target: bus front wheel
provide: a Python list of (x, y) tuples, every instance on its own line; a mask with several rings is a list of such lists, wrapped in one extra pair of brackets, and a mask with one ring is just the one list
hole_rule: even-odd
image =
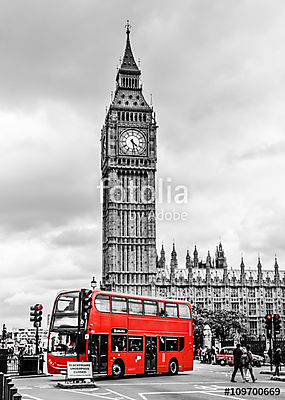
[(174, 375), (178, 374), (178, 363), (176, 359), (174, 358), (170, 360), (169, 365), (169, 375)]
[(113, 378), (118, 379), (123, 377), (124, 375), (124, 368), (123, 363), (119, 361), (115, 361), (113, 364), (112, 369), (112, 374)]

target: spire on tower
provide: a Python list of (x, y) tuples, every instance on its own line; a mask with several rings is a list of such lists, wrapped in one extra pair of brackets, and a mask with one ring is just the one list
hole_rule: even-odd
[(140, 71), (136, 63), (132, 50), (130, 40), (130, 36), (131, 26), (129, 20), (127, 20), (127, 22), (125, 26), (127, 35), (125, 51), (124, 55), (119, 71), (123, 72), (124, 71), (128, 71), (129, 73), (133, 73), (140, 74)]
[(130, 22), (128, 19), (125, 26), (127, 35), (131, 34), (130, 33), (131, 27)]

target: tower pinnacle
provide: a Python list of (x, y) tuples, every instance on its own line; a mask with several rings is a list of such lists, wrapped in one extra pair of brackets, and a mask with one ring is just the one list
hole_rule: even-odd
[(129, 36), (131, 28), (130, 21), (129, 22), (128, 18), (125, 26), (126, 30), (126, 34)]

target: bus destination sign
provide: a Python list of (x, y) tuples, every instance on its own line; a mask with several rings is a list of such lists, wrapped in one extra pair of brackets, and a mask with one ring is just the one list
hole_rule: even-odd
[(112, 328), (111, 331), (113, 333), (127, 333), (128, 330), (124, 328)]

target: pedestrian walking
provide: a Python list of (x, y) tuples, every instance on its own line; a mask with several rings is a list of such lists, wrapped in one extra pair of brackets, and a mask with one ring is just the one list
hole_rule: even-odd
[(242, 357), (243, 361), (244, 369), (244, 382), (249, 381), (249, 379), (247, 379), (247, 376), (248, 370), (252, 379), (252, 382), (255, 382), (256, 380), (253, 373), (253, 357), (252, 355), (250, 345), (246, 346), (246, 350)]
[(211, 356), (212, 352), (211, 348), (207, 348), (206, 355), (206, 360), (208, 364), (211, 364)]
[(233, 358), (234, 368), (231, 379), (231, 382), (236, 382), (235, 379), (236, 374), (239, 369), (241, 374), (241, 375), (244, 381), (244, 377), (242, 365), (242, 357), (243, 353), (241, 349), (240, 350), (240, 346), (239, 342), (236, 346), (236, 347), (233, 352)]
[(197, 348), (196, 352), (197, 356), (198, 361), (200, 358), (200, 348)]
[(274, 376), (279, 376), (280, 374), (281, 355), (281, 349), (279, 348), (278, 347), (274, 354), (273, 361), (273, 362), (275, 366), (275, 371), (273, 375)]
[(216, 354), (217, 354), (215, 346), (212, 346), (212, 364), (216, 364)]

